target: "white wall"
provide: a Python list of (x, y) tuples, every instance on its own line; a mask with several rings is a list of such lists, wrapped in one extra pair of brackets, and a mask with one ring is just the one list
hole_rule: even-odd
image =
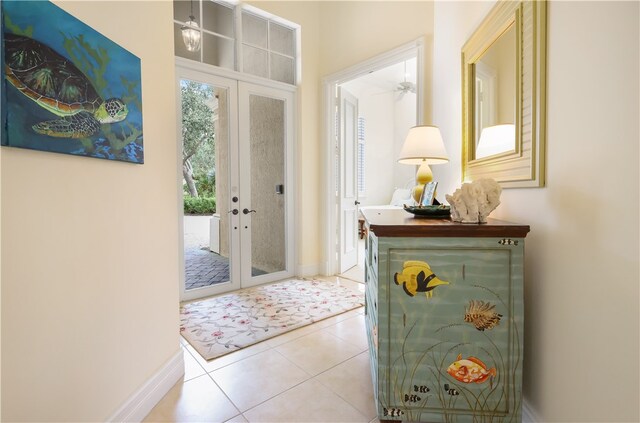
[(179, 350), (178, 327), (178, 198), (176, 178), (177, 162), (172, 14), (172, 3), (163, 1), (129, 2), (55, 2), (95, 29), (141, 58), (144, 121), (145, 165), (140, 165), (3, 147), (1, 159), (2, 304), (2, 421), (105, 421)]
[(394, 116), (394, 93), (384, 88), (378, 87), (363, 83), (357, 79), (343, 84), (343, 87), (358, 99), (358, 113), (365, 121), (365, 185), (366, 195), (358, 198), (362, 206), (388, 204), (394, 189), (393, 173), (397, 163), (393, 158)]
[[(548, 74), (547, 187), (538, 189), (511, 189), (503, 191), (501, 204), (492, 217), (531, 225), (531, 232), (527, 238), (526, 255), (524, 396), (540, 422), (618, 422), (639, 420), (638, 408), (639, 306), (639, 166), (639, 4), (635, 2), (550, 2), (548, 14)], [(435, 7), (434, 64), (434, 112), (452, 159), (448, 169), (434, 166), (434, 173), (446, 183), (449, 193), (460, 184), (461, 113), (460, 48), (492, 5), (485, 3), (436, 2)]]
[[(418, 167), (396, 163), (406, 137), (410, 128), (416, 125), (417, 113), (416, 94), (409, 92), (402, 94), (396, 92), (394, 96), (394, 147), (392, 156), (396, 162), (393, 175), (393, 186), (397, 188), (409, 188), (415, 185), (415, 175)], [(430, 102), (430, 96), (424, 103)]]
[(394, 189), (392, 176), (396, 163), (393, 159), (393, 136), (394, 122), (392, 93), (383, 93), (376, 98), (364, 97), (359, 103), (359, 109), (365, 120), (366, 143), (365, 145), (366, 197), (361, 200), (362, 205), (373, 205), (388, 204)]

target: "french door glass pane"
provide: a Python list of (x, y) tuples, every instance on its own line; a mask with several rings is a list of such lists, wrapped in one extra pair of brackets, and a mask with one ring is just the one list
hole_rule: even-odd
[(286, 55), (291, 56), (295, 56), (295, 45), (294, 30), (272, 22), (270, 22), (269, 31), (270, 29), (270, 50)]
[(242, 17), (242, 30), (243, 42), (266, 49), (268, 47), (267, 28), (267, 20), (246, 12), (243, 12)]
[(294, 66), (295, 64), (294, 59), (282, 56), (274, 53), (270, 53), (271, 57), (271, 61), (270, 65), (271, 71), (271, 79), (285, 83), (294, 84), (294, 77), (295, 73)]
[(203, 56), (203, 62), (209, 64), (229, 69), (234, 69), (235, 61), (234, 41), (203, 32), (203, 40), (202, 44)]
[(198, 0), (193, 1), (193, 7), (191, 7), (191, 1), (187, 0), (173, 0), (174, 19), (183, 22), (189, 22), (189, 16), (193, 14), (195, 20), (199, 25), (201, 21), (200, 14), (200, 8)]
[(209, 0), (204, 0), (202, 4), (203, 10), (203, 16), (202, 25), (204, 29), (210, 31), (232, 38), (234, 38), (234, 24), (233, 9)]
[(202, 208), (206, 202), (215, 204), (214, 209), (205, 211), (205, 215), (189, 215), (189, 209), (185, 210), (184, 228), (185, 264), (185, 290), (197, 289), (228, 282), (230, 278), (231, 261), (230, 246), (230, 217), (225, 211), (229, 209), (229, 95), (228, 90), (204, 83), (184, 79), (180, 81), (182, 108), (183, 176), (185, 203), (198, 203)]
[(243, 45), (243, 72), (253, 75), (268, 78), (268, 55), (267, 51), (252, 47), (247, 45)]
[(251, 263), (253, 276), (286, 270), (285, 219), (285, 161), (285, 104), (284, 100), (251, 94), (249, 98), (249, 129), (251, 184), (251, 206), (256, 212), (251, 214)]

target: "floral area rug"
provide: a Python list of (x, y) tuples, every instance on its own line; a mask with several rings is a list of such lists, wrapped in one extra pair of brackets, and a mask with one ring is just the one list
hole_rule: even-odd
[(273, 284), (240, 290), (229, 294), (181, 306), (180, 313), (181, 323), (180, 330), (182, 335), (205, 359), (209, 360), (315, 322), (354, 309), (364, 304), (363, 293), (333, 283), (320, 280), (294, 279)]

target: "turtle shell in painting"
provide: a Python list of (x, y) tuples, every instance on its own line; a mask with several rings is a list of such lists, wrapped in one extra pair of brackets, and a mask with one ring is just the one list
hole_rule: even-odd
[(71, 116), (83, 111), (93, 114), (104, 101), (87, 78), (74, 64), (40, 41), (24, 36), (12, 34), (5, 34), (5, 69), (6, 77), (18, 90), (44, 108), (59, 116)]

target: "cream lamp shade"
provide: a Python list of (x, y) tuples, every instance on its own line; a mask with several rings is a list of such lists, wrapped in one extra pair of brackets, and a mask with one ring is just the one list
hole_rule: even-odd
[(511, 151), (515, 149), (515, 125), (511, 124), (502, 124), (484, 128), (481, 133), (477, 148), (475, 154), (475, 159), (486, 157), (497, 154)]
[(402, 148), (398, 160), (399, 163), (420, 166), (416, 175), (416, 185), (413, 190), (413, 198), (418, 204), (426, 183), (432, 181), (433, 175), (428, 165), (431, 164), (440, 164), (448, 162), (449, 160), (439, 128), (434, 126), (423, 125), (412, 127), (409, 131)]
[(440, 131), (437, 126), (413, 126), (409, 131), (402, 148), (398, 160), (399, 163), (416, 165), (427, 164), (439, 164), (448, 162), (449, 160)]

